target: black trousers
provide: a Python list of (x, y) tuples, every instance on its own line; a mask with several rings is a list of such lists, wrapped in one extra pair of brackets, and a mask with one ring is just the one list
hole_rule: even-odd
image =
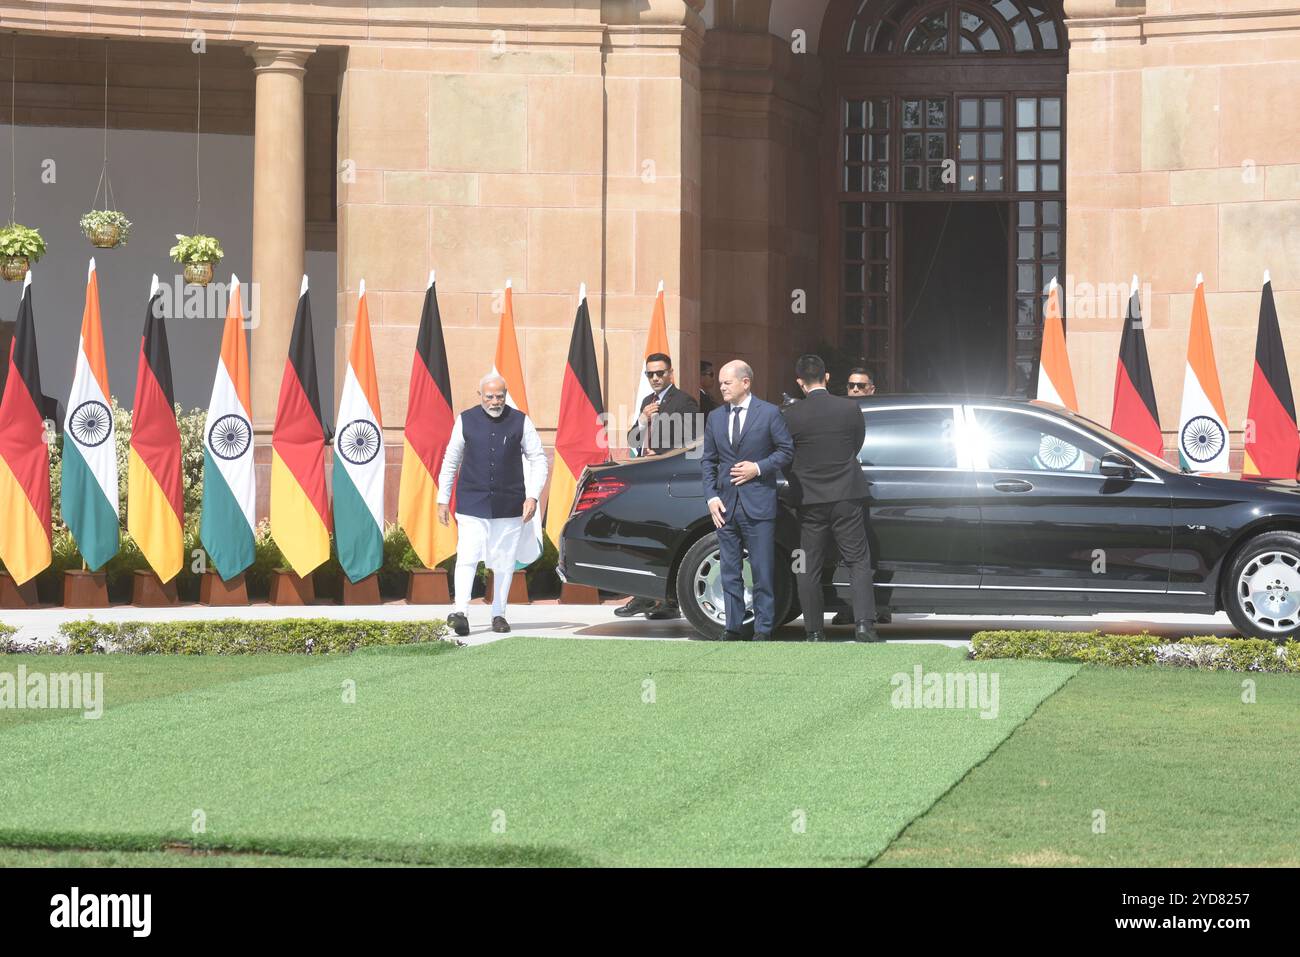
[(800, 546), (804, 554), (804, 571), (796, 576), (805, 629), (809, 631), (820, 631), (824, 625), (824, 604), (822, 592), (822, 572), (829, 546), (834, 542), (850, 572), (854, 618), (858, 622), (874, 623), (876, 616), (869, 543), (866, 534), (863, 503), (858, 500), (800, 506), (798, 512), (801, 527)]

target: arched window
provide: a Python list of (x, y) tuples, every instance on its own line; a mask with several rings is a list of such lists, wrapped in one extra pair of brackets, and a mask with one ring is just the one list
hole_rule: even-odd
[(863, 0), (846, 31), (845, 52), (849, 54), (902, 54), (907, 55), (1054, 54), (1062, 49), (1064, 30), (1056, 4), (1026, 0)]

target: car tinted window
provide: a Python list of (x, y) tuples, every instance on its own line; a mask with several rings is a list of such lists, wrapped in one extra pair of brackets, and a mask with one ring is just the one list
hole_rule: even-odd
[(951, 407), (933, 408), (867, 410), (864, 442), (859, 454), (859, 461), (866, 466), (887, 467), (956, 468), (956, 453), (953, 437), (953, 411)]
[(1039, 416), (1004, 410), (975, 409), (977, 432), (975, 439), (977, 452), (982, 449), (990, 469), (1024, 471), (1073, 472), (1100, 475), (1100, 457), (1107, 451), (1105, 447), (1060, 422)]

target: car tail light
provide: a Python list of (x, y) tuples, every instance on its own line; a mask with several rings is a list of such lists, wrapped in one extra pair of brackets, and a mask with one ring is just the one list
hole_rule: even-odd
[(573, 510), (575, 514), (597, 506), (625, 490), (627, 483), (623, 479), (612, 477), (591, 479), (583, 486), (575, 503)]

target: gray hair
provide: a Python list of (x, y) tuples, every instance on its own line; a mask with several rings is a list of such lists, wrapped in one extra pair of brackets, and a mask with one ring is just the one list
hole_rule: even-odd
[(508, 384), (501, 374), (494, 372), (490, 372), (481, 377), (478, 388), (481, 393), (485, 385), (492, 381), (501, 381), (508, 392)]
[(732, 367), (737, 378), (754, 378), (754, 374), (751, 366), (742, 360), (737, 360), (729, 361), (724, 368), (727, 366)]

